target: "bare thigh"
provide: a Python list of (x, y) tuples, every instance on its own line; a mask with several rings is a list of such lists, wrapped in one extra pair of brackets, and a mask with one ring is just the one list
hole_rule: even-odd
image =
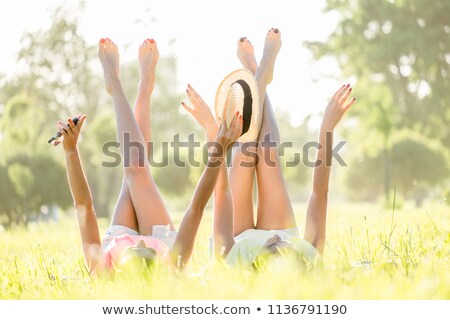
[(260, 160), (256, 169), (258, 192), (258, 199), (257, 222), (256, 229), (273, 230), (291, 228), (297, 227), (290, 199), (288, 194), (286, 184), (282, 172), (277, 148), (274, 147), (270, 148), (258, 148), (258, 153)]
[(127, 175), (127, 183), (131, 198), (135, 211), (139, 228), (139, 233), (143, 235), (151, 235), (153, 226), (156, 225), (169, 225), (172, 230), (174, 230), (174, 226), (170, 217), (166, 209), (158, 189), (147, 167), (141, 168), (135, 173)]
[(125, 226), (134, 230), (139, 231), (136, 215), (134, 207), (128, 187), (126, 180), (124, 178), (123, 182), (118, 200), (115, 207), (114, 212), (111, 223), (111, 225), (120, 225)]
[(236, 144), (233, 150), (232, 166), (229, 173), (229, 177), (233, 204), (234, 224), (234, 236), (248, 229), (255, 228), (253, 208), (253, 189), (255, 174), (256, 142), (252, 142), (244, 145), (240, 144)]

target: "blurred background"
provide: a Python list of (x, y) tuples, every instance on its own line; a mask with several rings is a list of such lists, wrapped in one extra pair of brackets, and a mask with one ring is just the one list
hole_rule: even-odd
[[(315, 140), (321, 114), (329, 98), (342, 83), (352, 83), (357, 102), (339, 127), (336, 141), (348, 141), (340, 153), (347, 165), (333, 167), (330, 197), (334, 202), (353, 203), (369, 202), (382, 207), (396, 205), (425, 206), (429, 201), (449, 205), (450, 191), (450, 40), (450, 1), (391, 0), (267, 1), (134, 1), (87, 0), (83, 1), (44, 0), (38, 1), (18, 0), (0, 4), (0, 30), (2, 42), (0, 53), (0, 225), (6, 227), (41, 220), (54, 220), (72, 208), (62, 149), (49, 147), (46, 140), (55, 133), (55, 122), (84, 112), (88, 117), (79, 147), (98, 216), (107, 217), (112, 213), (122, 180), (122, 168), (105, 168), (100, 164), (108, 158), (101, 152), (104, 143), (115, 140), (115, 122), (111, 99), (105, 92), (100, 65), (96, 56), (96, 43), (102, 37), (109, 37), (118, 44), (121, 57), (121, 77), (130, 103), (134, 102), (138, 82), (137, 49), (145, 38), (156, 38), (161, 56), (157, 70), (157, 82), (152, 101), (152, 127), (157, 156), (170, 158), (169, 166), (152, 170), (169, 210), (185, 209), (203, 168), (177, 168), (168, 155), (163, 155), (160, 146), (163, 141), (171, 141), (178, 132), (183, 142), (193, 132), (201, 142), (205, 139), (198, 125), (180, 108), (180, 103), (187, 100), (184, 90), (189, 82), (213, 108), (215, 91), (223, 76), (240, 67), (236, 54), (236, 43), (240, 36), (247, 36), (254, 43), (257, 60), (261, 57), (265, 34), (272, 27), (281, 28), (283, 45), (276, 64), (274, 80), (268, 90), (277, 115), (283, 141), (293, 142), (293, 148), (286, 151), (282, 162), (291, 162), (306, 142)], [(283, 168), (293, 202), (305, 202), (309, 194), (312, 169), (301, 164)]]

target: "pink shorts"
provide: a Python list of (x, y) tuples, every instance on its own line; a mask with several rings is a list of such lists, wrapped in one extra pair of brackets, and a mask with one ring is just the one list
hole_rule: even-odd
[[(108, 228), (103, 239), (102, 244), (102, 248), (105, 252), (113, 238), (126, 234), (136, 236), (140, 234), (136, 230), (120, 225), (113, 225)], [(160, 240), (166, 244), (170, 249), (173, 245), (177, 235), (177, 233), (175, 230), (171, 230), (169, 225), (153, 225), (151, 237), (152, 236)]]

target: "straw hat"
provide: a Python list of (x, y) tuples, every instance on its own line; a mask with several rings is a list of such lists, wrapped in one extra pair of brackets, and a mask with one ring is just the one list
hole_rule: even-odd
[(238, 141), (243, 142), (255, 141), (259, 134), (262, 115), (259, 104), (259, 93), (257, 83), (255, 78), (251, 72), (242, 68), (231, 73), (222, 81), (217, 90), (215, 100), (215, 112), (217, 121), (223, 115), (224, 107), (228, 126), (237, 110), (243, 117), (243, 127), (242, 134)]

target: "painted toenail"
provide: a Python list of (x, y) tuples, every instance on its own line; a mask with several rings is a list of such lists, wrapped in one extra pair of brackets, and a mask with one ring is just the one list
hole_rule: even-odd
[(149, 43), (153, 43), (151, 44), (155, 43), (155, 40), (153, 39), (148, 40), (151, 42)]
[(240, 42), (244, 42), (244, 38), (242, 36), (240, 39)]
[(274, 32), (277, 33), (280, 31), (278, 29), (274, 29)]
[(105, 39), (103, 38), (101, 38), (100, 42), (103, 43), (105, 42)]

